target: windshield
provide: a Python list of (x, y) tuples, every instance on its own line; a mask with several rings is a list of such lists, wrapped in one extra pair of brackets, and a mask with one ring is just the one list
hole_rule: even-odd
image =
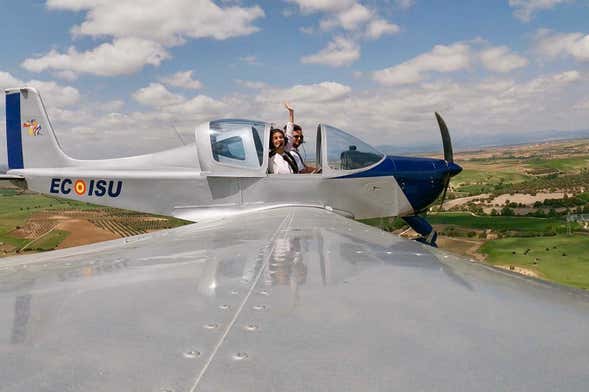
[(371, 146), (357, 138), (343, 131), (325, 124), (324, 129), (326, 133), (327, 153), (327, 162), (330, 169), (337, 170), (351, 170), (364, 168), (372, 165), (380, 161), (384, 156)]
[(257, 168), (262, 165), (264, 152), (262, 140), (264, 132), (265, 124), (261, 122), (257, 122), (245, 120), (218, 120), (210, 123), (210, 139), (213, 157), (217, 162), (252, 168)]

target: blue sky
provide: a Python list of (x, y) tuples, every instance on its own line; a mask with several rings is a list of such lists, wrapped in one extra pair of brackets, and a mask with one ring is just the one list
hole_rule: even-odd
[(4, 39), (0, 41), (0, 88), (29, 84), (40, 88), (59, 137), (70, 154), (88, 157), (134, 153), (168, 147), (178, 143), (173, 127), (188, 137), (199, 122), (221, 117), (241, 117), (283, 122), (286, 118), (281, 102), (287, 100), (296, 108), (297, 120), (310, 130), (320, 121), (351, 131), (374, 144), (412, 145), (439, 139), (432, 111), (442, 111), (457, 140), (472, 140), (531, 135), (589, 129), (589, 1), (575, 0), (505, 0), (453, 1), (397, 0), (277, 0), (273, 1), (205, 0), (170, 0), (163, 2), (128, 0), (51, 0), (43, 1), (2, 2)]

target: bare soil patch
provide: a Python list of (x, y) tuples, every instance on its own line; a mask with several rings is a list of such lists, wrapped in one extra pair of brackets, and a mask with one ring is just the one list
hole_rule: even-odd
[[(520, 203), (527, 205), (531, 205), (538, 201), (542, 202), (547, 199), (560, 199), (564, 198), (565, 192), (551, 192), (549, 193), (536, 193), (535, 195), (527, 194), (503, 194), (498, 196), (491, 201), (491, 204), (498, 205), (504, 205), (508, 199), (510, 203), (511, 202)], [(572, 198), (573, 194), (572, 193), (568, 193), (567, 196)]]
[(443, 236), (439, 236), (437, 242), (439, 248), (445, 249), (450, 251), (454, 253), (462, 254), (470, 257), (476, 260), (481, 262), (485, 261), (485, 256), (479, 253), (478, 254), (478, 250), (484, 242), (483, 240), (479, 240), (462, 238), (456, 238)]
[(507, 265), (496, 265), (496, 267), (514, 272), (518, 273), (522, 275), (528, 276), (536, 278), (543, 278), (540, 274), (535, 271), (521, 267), (517, 266)]
[(87, 220), (81, 219), (70, 219), (57, 224), (58, 229), (70, 232), (70, 233), (58, 247), (60, 249), (94, 243), (118, 238), (120, 237), (111, 232), (100, 228), (96, 226)]

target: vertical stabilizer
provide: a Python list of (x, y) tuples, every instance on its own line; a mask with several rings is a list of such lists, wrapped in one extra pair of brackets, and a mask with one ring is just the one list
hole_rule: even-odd
[(11, 89), (5, 90), (6, 98), (6, 132), (8, 163), (8, 169), (14, 169), (48, 167), (62, 167), (72, 165), (72, 160), (63, 151), (54, 133), (39, 92), (33, 88), (27, 88)]

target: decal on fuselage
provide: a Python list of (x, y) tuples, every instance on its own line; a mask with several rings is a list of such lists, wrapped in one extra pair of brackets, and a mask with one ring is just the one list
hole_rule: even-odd
[(69, 178), (52, 178), (50, 185), (49, 192), (55, 194), (69, 195), (69, 194), (73, 193), (78, 196), (92, 196), (101, 197), (106, 196), (114, 198), (118, 197), (122, 193), (123, 183), (121, 180), (114, 180), (94, 179), (87, 181), (80, 179), (73, 180)]

